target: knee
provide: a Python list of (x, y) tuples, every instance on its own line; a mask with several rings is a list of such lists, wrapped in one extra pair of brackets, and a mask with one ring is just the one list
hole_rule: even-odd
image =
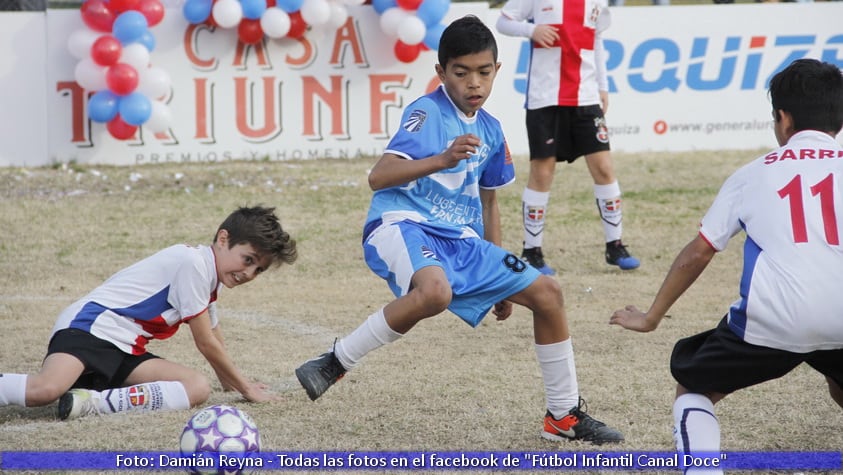
[(541, 308), (556, 309), (564, 307), (564, 300), (561, 287), (556, 280), (548, 276), (542, 275), (534, 282), (535, 289), (534, 293), (535, 297), (533, 300), (533, 311)]
[(207, 377), (195, 371), (190, 377), (183, 380), (181, 382), (186, 392), (191, 406), (195, 406), (203, 403), (209, 399), (212, 390), (210, 383)]
[(59, 399), (69, 388), (58, 384), (54, 381), (52, 381), (36, 376), (29, 376), (27, 380), (25, 398), (26, 406), (29, 407), (43, 406), (51, 403)]
[(452, 290), (446, 279), (436, 279), (426, 282), (412, 291), (415, 292), (417, 305), (420, 312), (426, 316), (434, 316), (446, 310), (452, 299)]

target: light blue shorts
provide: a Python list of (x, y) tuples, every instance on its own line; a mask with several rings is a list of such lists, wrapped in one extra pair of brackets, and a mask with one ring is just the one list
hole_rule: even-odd
[(411, 279), (415, 272), (427, 266), (437, 266), (443, 269), (451, 286), (453, 297), (448, 309), (473, 327), (477, 326), (494, 305), (525, 289), (540, 276), (539, 272), (513, 254), (485, 240), (477, 238), (454, 239), (442, 237), (426, 231), (423, 225), (409, 221), (402, 221), (397, 223), (382, 225), (373, 231), (363, 243), (365, 260), (370, 269), (376, 274), (387, 281), (396, 298), (405, 295), (410, 291)]

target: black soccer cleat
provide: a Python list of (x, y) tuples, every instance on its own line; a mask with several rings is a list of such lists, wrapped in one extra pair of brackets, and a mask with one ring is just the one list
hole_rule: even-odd
[(586, 405), (584, 400), (580, 397), (578, 405), (570, 410), (566, 415), (556, 420), (548, 409), (544, 419), (544, 428), (541, 434), (543, 438), (554, 441), (573, 440), (581, 440), (590, 442), (595, 445), (601, 445), (605, 443), (617, 443), (624, 440), (622, 433), (589, 416), (586, 412)]
[(306, 391), (309, 398), (314, 401), (318, 398), (331, 386), (345, 375), (346, 370), (336, 357), (333, 351), (323, 354), (302, 364), (295, 372), (297, 378)]
[(521, 258), (545, 275), (555, 275), (556, 271), (545, 263), (541, 247), (529, 248), (531, 249), (524, 248), (522, 251)]
[(640, 260), (630, 255), (625, 245), (624, 246), (620, 239), (608, 242), (606, 244), (605, 258), (608, 264), (617, 266), (623, 270), (630, 270), (638, 268), (640, 265)]

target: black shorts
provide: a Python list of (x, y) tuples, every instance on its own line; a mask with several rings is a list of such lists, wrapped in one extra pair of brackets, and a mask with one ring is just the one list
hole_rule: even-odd
[(822, 374), (830, 378), (843, 388), (843, 349), (833, 350), (820, 350), (807, 353), (797, 353), (746, 343), (729, 328), (725, 316), (716, 328), (678, 341), (674, 347), (671, 357), (671, 372), (677, 382), (692, 392), (704, 394), (714, 392), (726, 394), (760, 383), (782, 377), (803, 362), (808, 364)]
[(58, 331), (52, 338), (49, 344), (47, 354), (60, 353), (70, 354), (80, 360), (85, 365), (85, 370), (72, 387), (77, 388), (93, 389), (100, 391), (111, 388), (122, 387), (126, 379), (134, 369), (144, 362), (158, 357), (148, 352), (141, 355), (133, 355), (125, 353), (109, 342), (84, 331), (71, 328)]
[(526, 123), (531, 159), (543, 159), (549, 157), (555, 157), (557, 162), (565, 161), (569, 163), (584, 155), (610, 150), (608, 130), (602, 110), (599, 105), (577, 107), (571, 106), (552, 106), (526, 111)]

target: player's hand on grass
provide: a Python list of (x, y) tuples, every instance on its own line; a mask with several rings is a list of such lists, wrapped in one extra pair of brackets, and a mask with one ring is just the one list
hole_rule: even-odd
[(649, 332), (655, 330), (658, 325), (658, 320), (652, 320), (647, 318), (647, 314), (639, 310), (633, 305), (629, 305), (622, 309), (616, 310), (610, 318), (609, 324), (619, 325), (624, 328), (635, 331), (642, 332)]
[(512, 309), (513, 307), (511, 302), (505, 300), (501, 302), (496, 303), (493, 310), (493, 314), (495, 315), (497, 320), (500, 321), (507, 319), (512, 313)]
[(268, 385), (260, 382), (250, 382), (246, 392), (241, 394), (249, 401), (254, 402), (265, 402), (276, 401), (281, 398), (276, 394), (268, 392)]

